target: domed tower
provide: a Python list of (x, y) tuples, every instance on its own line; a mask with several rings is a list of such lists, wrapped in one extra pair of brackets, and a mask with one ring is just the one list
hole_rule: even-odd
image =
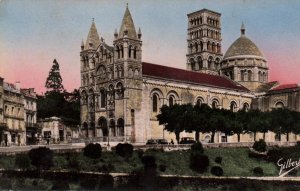
[(187, 57), (187, 69), (189, 70), (218, 75), (219, 74), (221, 57), (222, 57), (221, 48), (221, 14), (216, 12), (205, 9), (188, 14), (188, 27), (187, 34), (188, 32), (187, 41), (188, 49), (186, 57)]
[(267, 62), (263, 55), (259, 49), (250, 39), (246, 37), (244, 24), (242, 24), (241, 29), (241, 35), (229, 48), (225, 54), (222, 61), (221, 66), (221, 70), (222, 74), (227, 76), (231, 79), (238, 82), (250, 90), (255, 91), (257, 87), (264, 83), (268, 83), (268, 67)]

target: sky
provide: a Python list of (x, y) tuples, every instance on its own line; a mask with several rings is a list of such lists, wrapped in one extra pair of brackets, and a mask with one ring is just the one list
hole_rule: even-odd
[(54, 58), (56, 58), (59, 64), (64, 87), (69, 91), (80, 87), (80, 47), (82, 39), (86, 40), (93, 17), (100, 37), (104, 38), (107, 44), (112, 45), (115, 29), (119, 30), (127, 3), (135, 24), (136, 29), (141, 28), (143, 45), (142, 61), (184, 69), (186, 68), (187, 38), (187, 14), (205, 8), (221, 13), (222, 37), (222, 51), (224, 55), (228, 48), (240, 35), (241, 22), (245, 22), (246, 34), (259, 48), (269, 63), (269, 81), (278, 81), (283, 84), (290, 83), (300, 83), (300, 0), (225, 0), (130, 0), (125, 1), (117, 0), (6, 0), (0, 0), (0, 75), (7, 82), (13, 83), (20, 80), (22, 89), (32, 87), (40, 94), (46, 91), (44, 87), (46, 79), (51, 68)]

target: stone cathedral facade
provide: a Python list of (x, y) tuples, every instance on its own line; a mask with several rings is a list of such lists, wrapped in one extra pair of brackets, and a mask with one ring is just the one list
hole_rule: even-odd
[[(300, 111), (300, 96), (298, 84), (280, 85), (276, 82), (268, 82), (268, 64), (258, 47), (247, 37), (244, 24), (241, 28), (241, 35), (229, 48), (223, 56), (222, 52), (221, 21), (221, 14), (210, 10), (204, 9), (188, 14), (186, 70), (179, 69), (146, 62), (142, 61), (142, 31), (135, 27), (130, 11), (127, 6), (119, 31), (114, 32), (114, 40), (111, 45), (107, 44), (104, 39), (100, 37), (93, 20), (86, 42), (82, 42), (80, 55), (81, 69), (81, 85), (80, 89), (81, 101), (81, 137), (105, 143), (106, 141), (119, 142), (145, 143), (149, 138), (159, 138), (174, 139), (174, 134), (164, 131), (163, 127), (159, 125), (156, 116), (159, 112), (160, 107), (164, 104), (170, 105), (174, 104), (199, 103), (205, 103), (212, 107), (225, 108), (234, 111), (241, 109), (258, 108), (264, 111), (277, 107), (287, 107), (294, 110)], [(224, 133), (220, 132), (215, 136), (215, 142), (221, 142), (225, 140), (232, 142), (237, 141), (237, 137), (233, 135), (226, 138)], [(241, 141), (254, 141), (251, 134), (241, 135)], [(276, 136), (268, 132), (267, 141), (276, 141)], [(201, 135), (200, 140), (205, 141), (210, 139), (210, 133)], [(290, 139), (295, 140), (299, 137), (295, 136)]]

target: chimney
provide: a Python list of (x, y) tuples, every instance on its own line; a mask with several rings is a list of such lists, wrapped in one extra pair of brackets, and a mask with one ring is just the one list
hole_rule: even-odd
[(18, 81), (16, 82), (15, 83), (16, 90), (20, 91), (20, 82)]

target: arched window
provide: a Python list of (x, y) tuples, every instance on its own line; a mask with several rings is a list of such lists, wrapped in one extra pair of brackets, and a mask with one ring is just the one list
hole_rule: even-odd
[(245, 111), (249, 111), (250, 107), (248, 103), (244, 103), (243, 106), (243, 110)]
[(195, 62), (193, 58), (191, 59), (190, 60), (191, 70), (195, 70)]
[(215, 69), (218, 70), (220, 69), (220, 59), (218, 58), (216, 58), (215, 63)]
[(158, 110), (158, 95), (156, 94), (155, 93), (152, 97), (152, 110), (153, 112), (157, 112)]
[(208, 68), (212, 70), (216, 67), (214, 67), (213, 59), (214, 58), (210, 57), (208, 59)]
[(212, 108), (214, 108), (215, 109), (219, 107), (219, 103), (217, 99), (214, 99), (212, 102), (212, 106), (211, 104)]
[(210, 41), (208, 41), (207, 44), (207, 50), (210, 51), (212, 50)]
[(258, 81), (261, 82), (262, 80), (262, 74), (260, 70), (258, 73)]
[(264, 71), (262, 74), (262, 82), (265, 82), (266, 80), (266, 75)]
[(285, 106), (283, 102), (279, 101), (275, 104), (275, 108), (284, 108)]
[(252, 71), (250, 70), (248, 70), (248, 81), (252, 81)]
[(245, 81), (245, 77), (244, 79), (245, 75), (244, 76), (245, 71), (243, 70), (241, 70), (241, 81)]
[(203, 61), (201, 57), (198, 57), (197, 59), (198, 69), (202, 69), (203, 67)]
[(137, 47), (134, 47), (134, 56), (133, 56), (135, 60), (137, 57)]
[(217, 52), (215, 43), (213, 41), (212, 46), (212, 52)]
[(121, 118), (120, 117), (117, 121), (117, 136), (124, 136), (124, 120)]
[(125, 57), (124, 56), (124, 50), (122, 45), (120, 48), (121, 54), (121, 58)]
[(198, 52), (198, 43), (196, 41), (194, 47), (195, 45), (195, 52)]
[(237, 111), (237, 106), (236, 102), (232, 101), (230, 104), (230, 111), (235, 112)]
[(198, 96), (196, 103), (196, 105), (200, 105), (199, 106), (204, 103), (204, 102), (203, 98), (199, 97)]
[(100, 90), (100, 108), (105, 108), (106, 106), (106, 97), (105, 92), (102, 88), (102, 90)]
[(115, 120), (111, 119), (110, 121), (109, 132), (110, 136), (116, 136), (115, 125)]
[(171, 96), (169, 98), (169, 106), (173, 106), (175, 101), (174, 102), (174, 98), (175, 97)]
[(133, 46), (129, 45), (128, 50), (128, 57), (131, 58), (132, 47)]
[[(203, 51), (203, 43), (204, 42), (200, 41), (200, 51)], [(201, 32), (202, 32), (202, 31), (201, 30)]]
[(121, 52), (119, 46), (115, 47), (118, 49), (116, 50), (117, 52), (118, 57), (116, 58), (120, 59), (120, 56)]

